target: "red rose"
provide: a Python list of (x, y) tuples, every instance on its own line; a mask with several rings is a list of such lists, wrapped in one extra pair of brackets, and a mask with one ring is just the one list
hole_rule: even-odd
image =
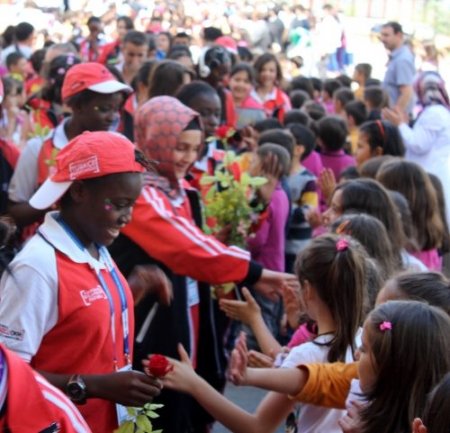
[(224, 139), (228, 139), (230, 134), (230, 132), (232, 129), (232, 127), (228, 125), (220, 125), (220, 126), (216, 128), (215, 133), (216, 137), (222, 140)]
[(238, 162), (234, 162), (228, 166), (228, 169), (231, 174), (232, 174), (234, 179), (238, 182), (240, 182), (241, 176), (241, 168)]
[(149, 362), (148, 369), (151, 375), (159, 378), (163, 377), (173, 369), (173, 366), (168, 360), (165, 356), (157, 354), (149, 356)]

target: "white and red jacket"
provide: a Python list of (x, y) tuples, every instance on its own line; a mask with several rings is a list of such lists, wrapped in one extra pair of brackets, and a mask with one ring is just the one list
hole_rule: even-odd
[(162, 191), (150, 186), (145, 186), (134, 207), (131, 221), (121, 232), (138, 245), (152, 257), (166, 265), (169, 269), (177, 274), (187, 276), (195, 280), (215, 284), (221, 284), (231, 282), (239, 282), (249, 279), (253, 282), (257, 281), (262, 271), (260, 266), (250, 261), (250, 253), (234, 246), (226, 246), (211, 236), (207, 235), (198, 228), (193, 221), (189, 201), (181, 198), (178, 202), (173, 202)]
[(67, 397), (40, 375), (34, 371), (18, 356), (2, 347), (0, 347), (6, 360), (8, 372), (7, 385), (6, 415), (0, 419), (0, 431), (7, 431), (13, 433), (91, 433), (90, 429), (77, 409)]
[[(11, 273), (4, 272), (0, 285), (0, 342), (15, 352), (37, 370), (58, 374), (106, 374), (114, 372), (114, 352), (111, 328), (111, 314), (109, 301), (100, 284), (96, 272), (101, 273), (108, 287), (113, 300), (115, 315), (116, 351), (119, 369), (126, 365), (124, 346), (120, 296), (104, 261), (95, 259), (88, 253), (80, 249), (56, 219), (58, 212), (46, 213), (45, 222), (10, 264)], [(85, 405), (79, 406), (80, 411), (94, 433), (112, 432), (117, 426), (116, 408), (113, 402), (99, 399), (89, 399)], [(118, 271), (129, 307), (129, 336), (134, 334), (133, 299), (125, 279)], [(131, 354), (133, 345), (131, 340), (130, 345)]]

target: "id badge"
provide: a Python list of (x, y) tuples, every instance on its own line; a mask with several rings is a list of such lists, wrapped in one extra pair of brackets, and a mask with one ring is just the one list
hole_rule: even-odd
[[(131, 421), (133, 418), (128, 414), (127, 407), (119, 404), (116, 404), (116, 411), (118, 423), (119, 426), (125, 422), (127, 421)], [(127, 365), (118, 370), (118, 372), (132, 371), (132, 367), (131, 365)]]
[(187, 293), (188, 307), (192, 307), (200, 303), (200, 301), (198, 285), (197, 281), (194, 280), (188, 277), (186, 277), (187, 283)]

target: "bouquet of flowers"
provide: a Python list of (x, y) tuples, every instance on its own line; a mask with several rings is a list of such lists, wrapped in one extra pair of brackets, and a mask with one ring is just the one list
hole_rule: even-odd
[(204, 174), (199, 183), (209, 188), (205, 198), (205, 214), (208, 219), (213, 222), (211, 226), (206, 227), (206, 231), (212, 234), (216, 234), (229, 227), (228, 244), (245, 247), (247, 238), (250, 233), (251, 226), (258, 221), (259, 215), (264, 206), (256, 201), (256, 190), (268, 181), (263, 177), (253, 177), (242, 171), (238, 158), (232, 150), (225, 153), (224, 160), (216, 168), (213, 175)]

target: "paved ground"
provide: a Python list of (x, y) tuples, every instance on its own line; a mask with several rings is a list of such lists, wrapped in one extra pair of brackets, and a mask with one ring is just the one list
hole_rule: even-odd
[[(225, 395), (231, 400), (242, 408), (248, 411), (254, 411), (254, 410), (262, 399), (266, 392), (266, 391), (251, 387), (236, 387), (229, 383), (226, 388)], [(230, 431), (221, 425), (217, 423), (212, 433), (229, 433)], [(284, 433), (284, 430), (281, 426), (276, 433)]]

